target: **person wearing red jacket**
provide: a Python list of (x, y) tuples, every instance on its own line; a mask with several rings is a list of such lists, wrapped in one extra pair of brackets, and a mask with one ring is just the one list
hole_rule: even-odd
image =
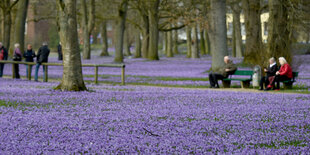
[(276, 76), (271, 80), (272, 82), (269, 86), (268, 84), (267, 90), (270, 90), (275, 84), (276, 81), (277, 85), (275, 89), (278, 90), (280, 89), (280, 82), (283, 81), (291, 80), (293, 78), (293, 74), (292, 69), (284, 57), (280, 57), (279, 60), (279, 64), (280, 62), (281, 66), (280, 70), (276, 72)]

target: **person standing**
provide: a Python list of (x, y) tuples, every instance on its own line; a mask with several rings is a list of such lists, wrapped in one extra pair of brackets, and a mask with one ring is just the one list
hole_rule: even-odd
[[(38, 72), (40, 67), (42, 63), (47, 63), (48, 61), (48, 57), (50, 53), (50, 48), (49, 50), (48, 45), (45, 41), (42, 46), (42, 47), (39, 48), (37, 56), (37, 61), (35, 75), (35, 81), (38, 81)], [(45, 67), (43, 67), (43, 73), (45, 73), (46, 69), (45, 71)], [(45, 74), (43, 74), (43, 78), (45, 79)]]
[[(0, 42), (0, 60), (7, 60), (8, 56), (8, 52), (6, 48), (3, 46), (2, 42)], [(0, 63), (0, 79), (3, 75), (4, 66), (5, 64), (4, 63)]]
[(63, 59), (62, 46), (60, 41), (59, 44), (57, 48), (58, 48), (58, 60), (62, 61)]
[(278, 66), (277, 66), (275, 58), (274, 59), (273, 57), (269, 59), (269, 66), (266, 68), (264, 68), (264, 72), (266, 73), (266, 76), (263, 76), (260, 81), (260, 89), (258, 90), (262, 90), (264, 89), (263, 85), (264, 87), (264, 84), (266, 89), (269, 84), (269, 77), (275, 76), (275, 75), (278, 70)]
[[(34, 62), (34, 58), (36, 57), (35, 51), (33, 51), (32, 46), (33, 45), (28, 44), (27, 47), (27, 49), (24, 53), (23, 57), (25, 58), (25, 62)], [(32, 65), (26, 65), (26, 76), (28, 76), (28, 69), (30, 66), (30, 74), (31, 76), (32, 69)]]
[(230, 75), (234, 74), (234, 73), (237, 69), (236, 65), (234, 64), (233, 63), (228, 56), (225, 56), (224, 59), (225, 65), (220, 70), (218, 73), (210, 73), (209, 76), (209, 81), (212, 89), (213, 88), (219, 88), (218, 80), (221, 80), (228, 77)]
[[(20, 48), (20, 46), (17, 42), (14, 46), (15, 47), (13, 57), (13, 61), (21, 61), (22, 59), (22, 54), (19, 48)], [(16, 79), (20, 79), (19, 68), (19, 64), (14, 64), (14, 71), (15, 77)]]

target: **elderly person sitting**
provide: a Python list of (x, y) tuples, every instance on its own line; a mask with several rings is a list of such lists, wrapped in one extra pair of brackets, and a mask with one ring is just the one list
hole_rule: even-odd
[(269, 77), (275, 76), (277, 71), (278, 71), (278, 66), (277, 66), (275, 58), (274, 59), (273, 57), (269, 59), (269, 66), (266, 68), (264, 68), (264, 72), (266, 73), (266, 76), (263, 76), (260, 81), (260, 90), (263, 90), (264, 89), (263, 85), (264, 87), (264, 84), (266, 89), (269, 84)]
[(280, 88), (280, 82), (283, 81), (291, 80), (293, 77), (292, 69), (284, 57), (280, 57), (279, 60), (279, 62), (281, 66), (280, 70), (276, 72), (276, 75), (270, 78), (270, 83), (267, 88), (266, 90), (269, 90), (274, 87), (275, 83), (277, 83), (277, 85), (275, 89), (275, 90), (279, 90)]
[(218, 73), (212, 73), (212, 71), (209, 75), (209, 81), (212, 89), (213, 88), (219, 88), (218, 80), (221, 80), (228, 77), (228, 76), (233, 74), (237, 69), (237, 67), (233, 63), (228, 56), (225, 56), (224, 59), (225, 65), (220, 69)]

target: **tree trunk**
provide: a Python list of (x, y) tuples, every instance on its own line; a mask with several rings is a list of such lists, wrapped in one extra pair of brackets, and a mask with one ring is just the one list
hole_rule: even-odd
[[(165, 56), (169, 57), (173, 57), (173, 40), (172, 31), (168, 31), (167, 34), (167, 55)], [(167, 27), (169, 28), (172, 26)]]
[(192, 41), (191, 32), (191, 28), (192, 27), (188, 26), (186, 28), (187, 44), (187, 58), (191, 58), (192, 50)]
[(142, 36), (143, 34), (142, 39), (143, 37), (142, 42), (142, 57), (144, 58), (148, 58), (149, 41), (149, 17), (147, 15), (143, 15), (143, 31)]
[(151, 2), (149, 11), (148, 9), (149, 21), (149, 46), (148, 55), (148, 59), (153, 60), (159, 60), (158, 51), (159, 32), (158, 28), (159, 18), (159, 17), (158, 13), (159, 5), (160, 0), (155, 0)]
[(107, 28), (107, 23), (105, 20), (103, 23), (102, 21), (101, 30), (101, 34), (103, 45), (102, 51), (100, 55), (101, 56), (109, 56), (108, 49), (108, 43)]
[(173, 35), (174, 33), (173, 38), (173, 52), (174, 54), (178, 54), (179, 53), (178, 48), (178, 30), (174, 30), (173, 33), (174, 31)]
[(254, 64), (263, 64), (265, 59), (264, 56), (262, 48), (263, 48), (262, 43), (261, 30), (260, 9), (260, 0), (242, 0), (245, 20), (246, 38), (245, 50), (244, 55), (244, 61), (245, 63)]
[(218, 71), (224, 64), (223, 60), (224, 56), (228, 55), (227, 48), (227, 41), (226, 14), (226, 1), (224, 0), (211, 0), (211, 16), (209, 24), (210, 24), (210, 32), (209, 32), (211, 44), (212, 58), (212, 70), (214, 71)]
[(60, 84), (56, 89), (60, 89), (63, 91), (82, 91), (87, 89), (84, 83), (83, 78), (81, 62), (81, 56), (79, 50), (78, 35), (77, 31), (76, 10), (76, 0), (57, 0), (57, 5), (59, 14), (58, 15), (58, 21), (60, 28), (59, 36), (62, 43), (63, 49), (63, 75), (62, 80)]
[[(3, 29), (4, 27), (3, 36), (3, 46), (9, 49), (10, 45), (11, 24), (12, 24), (11, 15), (11, 11), (6, 10), (8, 9), (2, 9), (5, 10), (1, 13), (3, 13)], [(14, 54), (11, 52), (8, 54), (11, 56)]]
[(84, 41), (83, 46), (83, 59), (90, 59), (91, 57), (91, 53), (90, 36), (92, 31), (94, 27), (95, 5), (95, 0), (91, 0), (91, 3), (89, 9), (89, 15), (88, 13), (88, 9), (87, 5), (86, 0), (82, 0), (82, 11), (83, 13), (82, 18), (83, 36)]
[(241, 58), (243, 56), (242, 41), (241, 29), (240, 16), (240, 12), (236, 12), (238, 13), (233, 13), (233, 24), (235, 44), (236, 56), (237, 58)]
[(116, 30), (115, 34), (116, 38), (115, 49), (115, 55), (114, 62), (121, 63), (123, 62), (123, 48), (124, 36), (125, 26), (128, 3), (128, 0), (123, 0), (121, 5), (118, 11), (118, 18), (116, 22), (117, 22), (116, 26)]
[(274, 58), (284, 57), (290, 64), (292, 61), (291, 45), (290, 32), (289, 27), (288, 10), (287, 6), (289, 5), (287, 1), (281, 0), (271, 0), (273, 1), (269, 1), (269, 8), (268, 37), (268, 48), (267, 52), (269, 57), (276, 57)]
[(201, 55), (206, 55), (205, 43), (204, 34), (204, 30), (201, 26), (200, 29), (200, 39), (199, 44), (200, 42), (200, 47)]
[(141, 44), (140, 31), (138, 30), (136, 30), (135, 35), (135, 58), (140, 58), (141, 56)]
[(205, 54), (210, 55), (211, 54), (210, 47), (210, 42), (208, 34), (207, 29), (205, 29), (204, 32), (203, 36), (204, 34), (204, 40), (205, 44), (204, 42), (205, 48)]
[(167, 55), (168, 51), (168, 36), (167, 32), (163, 32), (164, 36), (164, 46), (163, 51), (164, 49), (164, 54)]
[(23, 54), (24, 50), (25, 26), (26, 21), (27, 13), (28, 8), (29, 0), (19, 0), (18, 7), (18, 9), (15, 20), (15, 24), (14, 43), (19, 43), (20, 45), (20, 50)]
[(124, 34), (124, 46), (125, 50), (124, 48), (125, 52), (124, 52), (126, 56), (131, 56), (132, 55), (130, 49), (131, 45), (130, 44), (130, 40), (128, 34), (128, 28), (126, 28)]
[(191, 58), (199, 58), (199, 49), (198, 34), (198, 29), (196, 24), (193, 28), (193, 41), (192, 39), (193, 44), (193, 48), (191, 56)]

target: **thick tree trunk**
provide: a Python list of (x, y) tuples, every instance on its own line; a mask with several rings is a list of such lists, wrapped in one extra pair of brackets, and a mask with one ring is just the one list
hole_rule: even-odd
[(204, 42), (205, 48), (205, 54), (210, 55), (211, 54), (210, 47), (211, 49), (210, 44), (209, 36), (206, 28), (204, 31), (204, 35), (203, 33), (204, 36), (204, 40), (205, 44)]
[(114, 62), (121, 63), (123, 62), (123, 48), (124, 36), (125, 26), (128, 3), (128, 0), (123, 0), (121, 5), (118, 11), (118, 18), (116, 22), (117, 22), (116, 26), (116, 30), (115, 34), (116, 38), (115, 49), (115, 55)]
[(276, 58), (283, 57), (290, 63), (292, 62), (291, 43), (290, 35), (288, 13), (288, 9), (285, 7), (289, 5), (287, 1), (281, 0), (271, 0), (273, 1), (269, 1), (269, 8), (268, 37), (268, 48), (267, 52), (269, 57), (274, 57)]
[(59, 36), (62, 43), (63, 49), (63, 75), (62, 80), (60, 84), (56, 89), (60, 89), (63, 91), (82, 91), (87, 89), (84, 83), (83, 78), (81, 62), (81, 56), (79, 50), (78, 35), (77, 31), (76, 10), (76, 0), (57, 0), (57, 5), (59, 14), (58, 15), (58, 21), (60, 28)]
[(164, 42), (164, 46), (163, 44), (164, 48), (163, 46), (164, 54), (167, 55), (168, 51), (168, 36), (167, 32), (163, 32), (164, 40), (163, 38)]
[(19, 0), (18, 5), (17, 3), (18, 9), (15, 20), (15, 24), (14, 43), (19, 43), (20, 45), (20, 49), (23, 54), (24, 50), (25, 26), (26, 21), (27, 13), (28, 8), (29, 0)]
[(219, 70), (224, 64), (223, 60), (224, 56), (228, 55), (227, 48), (227, 41), (226, 14), (226, 1), (224, 0), (211, 0), (211, 11), (210, 28), (210, 32), (209, 32), (211, 44), (212, 58), (212, 70), (215, 71)]
[(191, 28), (192, 27), (188, 26), (186, 28), (187, 44), (187, 58), (191, 58), (192, 50), (192, 41), (191, 32)]
[(173, 36), (173, 52), (174, 54), (178, 54), (179, 53), (178, 48), (178, 30), (174, 30), (173, 33), (174, 31)]
[(245, 63), (254, 64), (263, 64), (264, 59), (265, 60), (262, 48), (263, 48), (262, 43), (261, 30), (260, 9), (260, 0), (242, 0), (243, 10), (244, 10), (245, 22), (246, 36), (246, 40), (244, 56), (244, 61)]
[(82, 11), (83, 13), (82, 18), (83, 36), (84, 43), (83, 44), (83, 59), (90, 59), (91, 57), (91, 53), (90, 36), (92, 31), (94, 27), (95, 5), (95, 0), (91, 0), (91, 1), (89, 9), (89, 15), (88, 13), (88, 9), (87, 5), (86, 0), (82, 0)]
[[(166, 56), (169, 57), (173, 57), (173, 40), (172, 31), (168, 31), (167, 34), (167, 46), (166, 44), (167, 48), (167, 52)], [(167, 27), (169, 28), (172, 26)]]
[(148, 9), (149, 21), (149, 44), (148, 55), (148, 59), (153, 60), (159, 60), (158, 51), (159, 32), (158, 28), (159, 18), (158, 12), (159, 6), (159, 4), (160, 0), (155, 0), (151, 2), (149, 11)]
[(131, 45), (130, 44), (130, 40), (128, 34), (128, 29), (127, 27), (124, 33), (124, 52), (126, 56), (131, 56), (132, 55), (130, 49)]
[(142, 57), (144, 58), (148, 58), (149, 41), (149, 19), (147, 15), (143, 15), (143, 26), (142, 39), (143, 37), (142, 42)]
[(140, 37), (140, 31), (138, 30), (136, 30), (135, 35), (135, 58), (140, 58), (142, 56), (141, 53), (141, 37), (140, 39), (141, 35)]
[(191, 58), (197, 58), (201, 57), (199, 55), (199, 48), (198, 33), (198, 29), (196, 24), (193, 28), (193, 41), (192, 39), (193, 44), (193, 48), (191, 56)]
[(200, 39), (199, 44), (200, 42), (200, 47), (201, 55), (206, 55), (205, 43), (204, 34), (204, 30), (201, 26), (200, 29)]
[(233, 49), (234, 57), (241, 58), (243, 56), (242, 41), (241, 28), (240, 17), (241, 9), (239, 5), (240, 4), (235, 4), (232, 6), (233, 18)]
[(107, 23), (105, 20), (103, 23), (102, 21), (101, 30), (101, 34), (103, 45), (102, 51), (100, 55), (101, 56), (109, 56), (108, 49), (108, 43), (107, 28)]
[[(11, 11), (7, 11), (6, 9), (3, 9), (3, 29), (4, 27), (3, 36), (3, 43), (4, 47), (9, 48), (10, 46), (10, 35), (12, 22), (11, 17)], [(11, 52), (8, 54), (11, 56), (14, 54)]]

